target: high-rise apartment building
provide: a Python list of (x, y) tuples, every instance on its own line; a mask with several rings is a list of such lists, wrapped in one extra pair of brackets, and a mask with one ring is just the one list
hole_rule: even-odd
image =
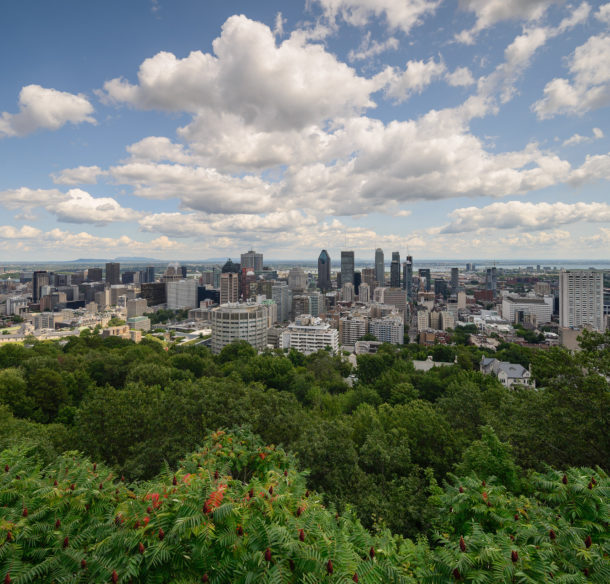
[(110, 262), (105, 264), (106, 273), (105, 280), (107, 284), (112, 285), (117, 285), (121, 283), (120, 274), (120, 263)]
[(560, 327), (565, 328), (580, 328), (590, 325), (593, 329), (604, 332), (605, 328), (603, 309), (603, 272), (595, 270), (561, 270), (559, 279)]
[(233, 303), (238, 302), (239, 298), (239, 277), (237, 273), (231, 272), (226, 272), (221, 274), (220, 279), (220, 304)]
[(370, 303), (371, 299), (371, 289), (368, 283), (364, 282), (360, 284), (358, 297), (360, 302), (365, 303)]
[(402, 319), (397, 316), (387, 316), (383, 318), (371, 319), (369, 323), (369, 333), (373, 335), (381, 342), (385, 342), (397, 345), (404, 343), (404, 324)]
[(343, 302), (355, 302), (355, 289), (354, 285), (349, 282), (342, 285), (341, 292), (341, 298)]
[(225, 304), (212, 310), (210, 316), (212, 334), (211, 343), (211, 349), (214, 354), (219, 354), (223, 347), (236, 340), (244, 340), (258, 350), (264, 349), (267, 342), (268, 316), (265, 307), (259, 304)]
[(323, 249), (320, 254), (318, 260), (318, 276), (317, 285), (319, 289), (325, 292), (331, 289), (331, 259), (327, 251)]
[(289, 319), (292, 301), (292, 294), (286, 282), (276, 284), (272, 285), (272, 299), (277, 305), (277, 313), (278, 321), (282, 322)]
[(367, 330), (368, 326), (366, 318), (358, 316), (346, 316), (339, 319), (339, 338), (342, 345), (352, 346), (368, 332)]
[(318, 292), (312, 292), (308, 294), (309, 298), (309, 304), (310, 314), (315, 317), (317, 317), (326, 313), (325, 299), (324, 295)]
[(253, 249), (241, 255), (241, 268), (249, 268), (257, 272), (263, 272), (263, 254), (255, 252)]
[(355, 258), (354, 251), (341, 251), (341, 285), (348, 283), (354, 284)]
[(32, 281), (32, 299), (34, 303), (39, 303), (42, 295), (41, 290), (43, 286), (49, 286), (49, 273), (46, 271), (34, 271)]
[(377, 248), (375, 252), (375, 278), (377, 282), (379, 287), (385, 287), (385, 274), (384, 253), (381, 248)]
[(392, 259), (390, 269), (390, 287), (396, 288), (400, 288), (400, 256), (399, 252), (392, 252)]

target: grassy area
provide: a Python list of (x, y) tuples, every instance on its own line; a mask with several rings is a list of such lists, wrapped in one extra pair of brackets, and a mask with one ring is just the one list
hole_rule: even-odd
[(10, 327), (4, 328), (0, 330), (0, 334), (1, 334), (5, 335), (14, 333), (19, 331), (20, 327), (21, 326), (14, 326)]

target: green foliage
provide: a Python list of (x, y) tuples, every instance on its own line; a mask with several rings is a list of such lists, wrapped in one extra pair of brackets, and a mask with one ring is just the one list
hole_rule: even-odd
[(7, 470), (0, 474), (0, 536), (4, 542), (0, 556), (0, 576), (13, 582), (74, 582), (103, 583), (112, 581), (142, 583), (180, 582), (189, 583), (208, 581), (213, 583), (290, 582), (349, 581), (357, 573), (364, 581), (411, 582), (399, 560), (399, 542), (385, 533), (373, 538), (349, 513), (337, 517), (322, 505), (319, 496), (306, 490), (304, 476), (295, 470), (291, 458), (275, 447), (265, 447), (250, 434), (215, 432), (205, 442), (201, 449), (188, 456), (174, 473), (168, 469), (148, 484), (128, 485), (102, 464), (95, 464), (75, 453), (68, 453), (41, 471), (32, 451), (17, 448), (0, 454), (0, 465)]
[[(610, 479), (601, 469), (580, 468), (531, 474), (524, 483), (525, 494), (517, 496), (491, 479), (450, 476), (450, 483), (441, 490), (429, 476), (421, 475), (428, 487), (414, 475), (401, 485), (409, 490), (408, 481), (414, 481), (430, 499), (433, 545), (422, 539), (415, 542), (392, 536), (379, 521), (376, 535), (365, 530), (348, 508), (341, 515), (326, 507), (320, 494), (307, 490), (305, 474), (297, 471), (295, 458), (275, 446), (267, 446), (247, 430), (231, 432), (215, 431), (203, 441), (202, 446), (184, 458), (174, 471), (169, 466), (149, 482), (130, 484), (102, 463), (94, 463), (75, 452), (67, 452), (46, 465), (35, 446), (13, 447), (0, 452), (0, 576), (7, 582), (165, 583), (327, 582), (442, 583), (456, 582), (510, 583), (517, 582), (608, 582), (610, 577), (610, 536), (607, 527), (610, 516)], [(395, 512), (409, 517), (409, 503), (399, 483), (388, 485)], [(374, 490), (361, 502), (378, 508)]]
[(484, 426), (482, 430), (481, 440), (474, 441), (463, 453), (462, 460), (456, 467), (456, 473), (460, 475), (469, 475), (474, 474), (483, 479), (487, 480), (494, 477), (503, 485), (512, 491), (518, 488), (518, 469), (512, 457), (510, 445), (499, 440), (491, 426)]
[[(431, 534), (434, 512), (427, 499), (451, 469), (485, 478), (494, 475), (516, 492), (521, 492), (527, 469), (544, 470), (549, 464), (557, 468), (598, 465), (607, 471), (610, 458), (610, 394), (607, 378), (607, 336), (583, 335), (583, 350), (575, 355), (559, 348), (542, 351), (505, 344), (497, 357), (530, 363), (538, 389), (506, 389), (495, 377), (477, 372), (482, 350), (467, 346), (381, 345), (377, 354), (360, 356), (355, 371), (348, 360), (323, 350), (308, 356), (295, 352), (268, 351), (260, 355), (247, 343), (233, 343), (216, 356), (203, 346), (166, 347), (155, 339), (137, 344), (121, 339), (105, 339), (93, 334), (72, 338), (63, 346), (55, 342), (34, 342), (27, 347), (12, 344), (0, 347), (0, 397), (7, 428), (0, 428), (0, 446), (18, 444), (21, 438), (39, 446), (47, 462), (60, 451), (78, 448), (131, 480), (150, 480), (168, 464), (174, 466), (182, 456), (202, 442), (207, 431), (246, 424), (267, 443), (280, 445), (296, 454), (300, 470), (309, 469), (308, 486), (324, 492), (324, 502), (341, 510), (351, 508), (366, 528), (386, 527), (395, 533), (414, 538)], [(453, 365), (415, 372), (412, 359), (425, 359), (429, 355)]]
[(423, 570), (422, 582), (448, 582), (453, 578), (465, 582), (499, 583), (520, 582), (589, 582), (604, 583), (610, 581), (610, 534), (607, 527), (610, 516), (610, 481), (605, 473), (588, 468), (573, 468), (566, 472), (550, 471), (544, 474), (535, 473), (528, 479), (529, 496), (516, 496), (494, 481), (485, 482), (475, 477), (461, 478), (453, 477), (443, 494), (436, 497), (439, 521), (435, 554), (430, 554), (430, 565)]

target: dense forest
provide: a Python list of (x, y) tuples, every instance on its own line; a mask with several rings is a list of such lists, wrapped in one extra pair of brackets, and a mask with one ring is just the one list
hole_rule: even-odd
[[(579, 354), (560, 349), (538, 350), (503, 344), (495, 357), (529, 366), (539, 389), (506, 389), (493, 377), (478, 372), (482, 351), (462, 344), (432, 347), (383, 345), (376, 355), (359, 355), (355, 369), (342, 355), (269, 352), (259, 355), (246, 343), (233, 343), (215, 357), (204, 346), (168, 347), (153, 338), (137, 344), (87, 333), (63, 343), (6, 344), (0, 348), (0, 446), (1, 454), (0, 567), (6, 582), (254, 582), (385, 581), (474, 582), (610, 582), (608, 523), (610, 519), (607, 470), (610, 463), (610, 334), (584, 333)], [(150, 493), (170, 495), (163, 513), (149, 513), (148, 544), (140, 541), (141, 531), (121, 529), (150, 506)], [(412, 362), (428, 356), (451, 365), (419, 373)], [(124, 549), (138, 549), (141, 542), (147, 551), (129, 556)], [(302, 520), (298, 511), (306, 505), (313, 515)], [(211, 497), (214, 509), (201, 510)], [(70, 529), (54, 529), (56, 520)], [(83, 559), (87, 572), (77, 569)]]

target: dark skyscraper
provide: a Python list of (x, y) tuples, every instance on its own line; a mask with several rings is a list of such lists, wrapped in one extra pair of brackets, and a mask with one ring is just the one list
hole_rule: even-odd
[(459, 270), (456, 266), (455, 268), (451, 268), (451, 290), (453, 294), (457, 293), (459, 286)]
[(92, 282), (98, 282), (102, 281), (103, 277), (103, 273), (102, 268), (89, 268), (87, 271), (87, 281)]
[(381, 248), (377, 248), (375, 252), (375, 278), (377, 282), (379, 287), (385, 287), (385, 274), (384, 253)]
[(327, 251), (325, 249), (321, 251), (318, 260), (318, 280), (317, 284), (319, 289), (323, 291), (327, 291), (331, 289), (331, 259)]
[(147, 266), (145, 269), (145, 282), (149, 283), (153, 283), (155, 280), (155, 267), (153, 266)]
[(106, 283), (112, 285), (116, 285), (121, 283), (120, 274), (120, 263), (108, 262), (110, 263), (106, 263), (106, 275), (105, 279)]
[(354, 284), (354, 270), (355, 260), (354, 251), (341, 251), (341, 284), (342, 286), (348, 283)]
[(403, 287), (406, 291), (407, 301), (412, 302), (413, 300), (413, 260), (412, 256), (408, 255), (404, 264), (403, 265)]
[(32, 288), (32, 293), (33, 303), (39, 303), (41, 296), (41, 287), (49, 285), (49, 275), (47, 271), (33, 271)]
[(447, 282), (445, 279), (441, 278), (437, 278), (434, 282), (434, 289), (435, 295), (438, 295), (447, 296)]
[(399, 252), (392, 252), (392, 258), (390, 270), (390, 286), (394, 288), (400, 288), (400, 256)]
[(496, 266), (492, 268), (488, 268), (486, 272), (486, 289), (493, 291), (494, 295), (495, 295), (497, 288), (497, 273)]

